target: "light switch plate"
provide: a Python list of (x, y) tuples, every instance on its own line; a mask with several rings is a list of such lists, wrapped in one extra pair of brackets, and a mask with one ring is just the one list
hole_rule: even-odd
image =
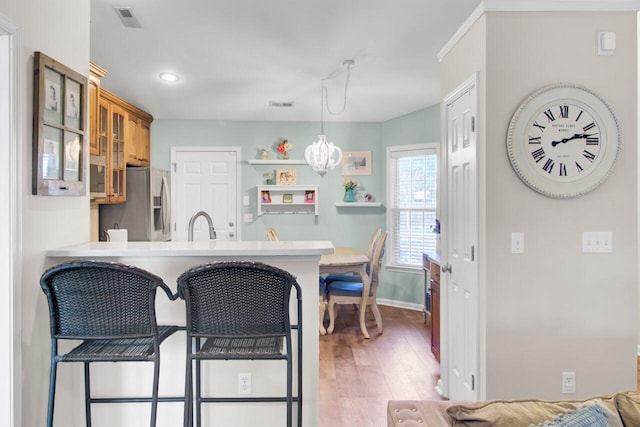
[(511, 252), (514, 254), (519, 254), (524, 253), (524, 232), (512, 232), (511, 235)]
[(582, 243), (583, 253), (612, 253), (612, 232), (583, 232)]
[(244, 221), (245, 223), (249, 223), (253, 222), (253, 215), (250, 213), (246, 214), (244, 214)]
[(250, 197), (248, 195), (244, 195), (243, 198), (243, 205), (245, 206), (249, 206), (250, 204)]
[(598, 46), (598, 55), (613, 55), (616, 48), (616, 32), (598, 32), (597, 42)]

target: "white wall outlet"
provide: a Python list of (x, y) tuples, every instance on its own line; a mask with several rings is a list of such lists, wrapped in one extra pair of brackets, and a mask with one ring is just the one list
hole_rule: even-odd
[(251, 373), (239, 373), (238, 376), (238, 393), (241, 394), (251, 394)]
[(524, 253), (524, 232), (512, 232), (511, 235), (511, 251), (513, 254), (517, 254)]
[(562, 372), (562, 394), (572, 394), (576, 393), (576, 372)]
[(244, 214), (244, 221), (245, 223), (249, 223), (253, 222), (253, 215), (250, 213), (246, 214)]
[(583, 232), (582, 243), (583, 253), (612, 253), (612, 232)]

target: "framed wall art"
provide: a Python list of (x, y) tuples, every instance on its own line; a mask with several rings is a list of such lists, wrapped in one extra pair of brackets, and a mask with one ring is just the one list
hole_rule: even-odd
[(372, 170), (371, 159), (372, 153), (368, 151), (366, 152), (344, 152), (342, 162), (342, 175), (372, 175)]
[(82, 196), (86, 194), (86, 180), (84, 164), (84, 152), (87, 121), (87, 78), (40, 52), (35, 52), (34, 61), (34, 90), (32, 194), (54, 196)]
[(297, 169), (278, 169), (276, 172), (276, 185), (295, 185), (297, 181)]

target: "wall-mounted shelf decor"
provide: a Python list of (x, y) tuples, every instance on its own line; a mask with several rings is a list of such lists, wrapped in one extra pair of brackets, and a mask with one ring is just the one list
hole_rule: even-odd
[(247, 164), (256, 165), (305, 165), (307, 164), (305, 160), (286, 160), (278, 159), (268, 160), (250, 159)]
[(318, 215), (318, 186), (288, 185), (279, 186), (275, 185), (268, 185), (266, 186), (257, 186), (257, 195), (258, 197), (257, 212), (258, 217), (264, 214), (311, 214)]
[(368, 208), (381, 207), (383, 203), (379, 202), (335, 202), (335, 206), (338, 207), (349, 207)]
[(32, 194), (52, 196), (82, 196), (86, 194), (85, 159), (83, 155), (85, 151), (86, 115), (87, 77), (69, 68), (40, 52), (34, 52), (34, 98)]

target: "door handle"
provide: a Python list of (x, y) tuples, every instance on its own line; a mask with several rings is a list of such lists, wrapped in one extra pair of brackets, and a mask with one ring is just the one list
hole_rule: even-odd
[(452, 266), (450, 264), (446, 264), (442, 266), (441, 267), (441, 272), (444, 273), (451, 273), (452, 271)]

